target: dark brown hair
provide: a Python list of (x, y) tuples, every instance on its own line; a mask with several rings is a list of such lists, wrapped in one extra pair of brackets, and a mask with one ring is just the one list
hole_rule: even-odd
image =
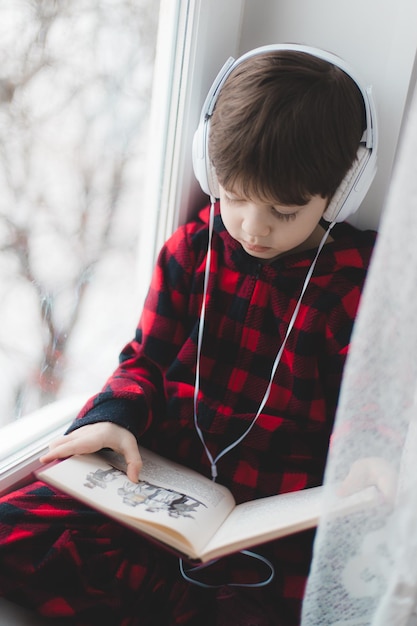
[(244, 61), (233, 70), (221, 90), (210, 123), (209, 154), (220, 184), (230, 190), (236, 186), (247, 197), (298, 205), (304, 204), (314, 195), (331, 198), (355, 160), (357, 151), (365, 126), (365, 108), (362, 95), (355, 82), (344, 72), (333, 64), (306, 53), (295, 51), (278, 51), (260, 54)]

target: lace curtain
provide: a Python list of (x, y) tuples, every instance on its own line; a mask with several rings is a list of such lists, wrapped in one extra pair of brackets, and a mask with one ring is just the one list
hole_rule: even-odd
[[(325, 511), (317, 533), (313, 560), (303, 608), (302, 626), (417, 626), (417, 307), (417, 93), (415, 93), (406, 122), (392, 181), (382, 217), (378, 239), (353, 335), (353, 339), (345, 373), (325, 477)], [(345, 492), (353, 492), (371, 484), (379, 486), (374, 503), (352, 513), (334, 516), (332, 510), (341, 497), (340, 484), (346, 477)]]

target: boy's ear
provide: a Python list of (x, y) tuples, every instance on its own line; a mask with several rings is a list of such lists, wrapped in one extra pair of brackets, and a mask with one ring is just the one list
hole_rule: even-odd
[(360, 144), (355, 161), (336, 191), (323, 215), (324, 220), (331, 222), (335, 221), (339, 222), (343, 221), (356, 211), (364, 198), (374, 177), (376, 170), (376, 163), (375, 159), (371, 159), (372, 154), (370, 149)]

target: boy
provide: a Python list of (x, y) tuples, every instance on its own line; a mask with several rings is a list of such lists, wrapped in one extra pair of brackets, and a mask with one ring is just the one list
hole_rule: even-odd
[[(345, 223), (334, 225), (340, 214), (334, 202), (356, 162), (360, 142), (371, 130), (363, 94), (349, 75), (311, 49), (279, 46), (260, 50), (236, 63), (215, 94), (213, 111), (202, 116), (208, 138), (208, 155), (202, 155), (212, 202), (194, 221), (178, 229), (162, 248), (134, 340), (121, 353), (119, 366), (101, 392), (87, 403), (65, 436), (53, 443), (43, 462), (110, 447), (125, 455), (129, 479), (137, 481), (141, 466), (138, 443), (210, 476), (230, 488), (238, 502), (321, 484), (350, 336), (376, 234), (359, 231)], [(313, 532), (305, 532), (258, 547), (255, 551), (226, 558), (202, 569), (180, 571), (176, 557), (38, 481), (4, 498), (0, 508), (1, 593), (48, 616), (60, 617), (62, 623), (171, 626), (175, 624), (293, 626), (299, 623), (301, 602), (310, 564)], [(195, 166), (200, 178), (201, 152), (197, 137)], [(351, 193), (342, 191), (342, 204)]]

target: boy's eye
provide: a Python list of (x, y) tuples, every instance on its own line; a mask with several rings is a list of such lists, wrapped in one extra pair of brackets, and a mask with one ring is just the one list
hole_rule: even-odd
[[(290, 213), (285, 213), (278, 210), (275, 205), (270, 205), (270, 210), (275, 217), (280, 220), (285, 221), (289, 221), (293, 220), (297, 217), (298, 211), (297, 209)], [(230, 192), (225, 192), (226, 200), (230, 203), (237, 203), (235, 204), (247, 202), (249, 201), (246, 198), (238, 196)], [(267, 205), (264, 206), (267, 208)]]
[(281, 220), (286, 221), (290, 221), (296, 218), (298, 213), (299, 212), (295, 211), (291, 213), (283, 213), (272, 207), (272, 209), (274, 216)]

